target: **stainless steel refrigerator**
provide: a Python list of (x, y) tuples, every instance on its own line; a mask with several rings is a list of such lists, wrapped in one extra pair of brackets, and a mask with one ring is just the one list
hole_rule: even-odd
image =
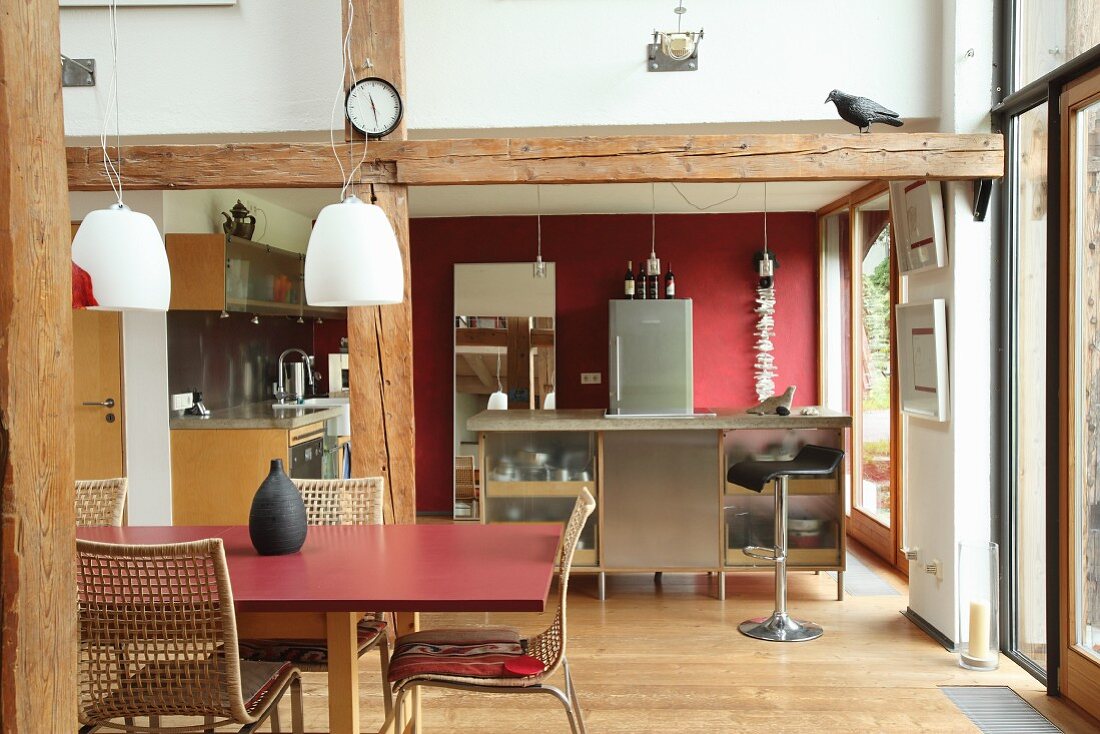
[(609, 329), (609, 356), (610, 416), (689, 415), (693, 413), (693, 335), (692, 302), (689, 298), (664, 300), (610, 300)]

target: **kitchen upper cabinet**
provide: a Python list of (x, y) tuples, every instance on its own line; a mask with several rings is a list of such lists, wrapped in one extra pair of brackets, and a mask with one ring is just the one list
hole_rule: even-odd
[(313, 307), (305, 303), (303, 277), (304, 255), (249, 240), (221, 234), (166, 234), (165, 240), (172, 278), (171, 310), (231, 311), (270, 315), (346, 317), (346, 309)]

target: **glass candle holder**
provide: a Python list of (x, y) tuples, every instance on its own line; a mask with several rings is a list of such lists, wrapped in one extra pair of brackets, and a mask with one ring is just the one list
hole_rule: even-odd
[(959, 666), (972, 670), (996, 670), (999, 665), (999, 605), (998, 601), (999, 571), (998, 546), (994, 543), (960, 543), (958, 547), (957, 570), (959, 657)]

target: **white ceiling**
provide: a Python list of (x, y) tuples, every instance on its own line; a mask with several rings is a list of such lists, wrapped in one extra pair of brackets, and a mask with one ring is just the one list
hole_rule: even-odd
[[(663, 213), (733, 213), (765, 210), (765, 185), (761, 183), (731, 184), (623, 184), (541, 185), (541, 211), (545, 214), (590, 214), (649, 213), (656, 202), (656, 211)], [(523, 184), (509, 185), (451, 186), (423, 186), (410, 188), (409, 205), (411, 217), (534, 215), (538, 210), (539, 187)], [(767, 210), (772, 211), (815, 211), (859, 187), (862, 182), (783, 182), (767, 184)], [(256, 196), (313, 218), (322, 207), (338, 200), (338, 191), (331, 189), (266, 189), (252, 191)]]

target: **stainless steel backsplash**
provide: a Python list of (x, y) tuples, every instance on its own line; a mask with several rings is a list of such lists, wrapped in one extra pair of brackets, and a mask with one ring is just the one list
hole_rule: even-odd
[(276, 379), (278, 355), (287, 348), (296, 347), (313, 354), (313, 321), (298, 325), (291, 317), (260, 316), (260, 324), (250, 324), (251, 314), (233, 313), (225, 320), (217, 312), (169, 311), (167, 315), (168, 383), (171, 394), (201, 389), (207, 408), (217, 409), (272, 399), (271, 385)]

